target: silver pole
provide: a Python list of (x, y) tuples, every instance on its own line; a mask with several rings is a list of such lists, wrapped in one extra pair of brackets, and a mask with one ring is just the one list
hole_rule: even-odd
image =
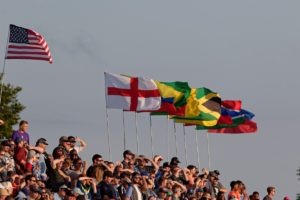
[(152, 117), (150, 113), (150, 135), (151, 149), (152, 159), (154, 156), (153, 144), (153, 140), (152, 125)]
[(209, 133), (207, 133), (207, 138), (206, 136), (207, 140), (207, 145), (208, 159), (208, 168), (210, 171), (211, 165), (210, 150), (209, 137)]
[(198, 134), (196, 129), (195, 139), (196, 141), (197, 153), (198, 167), (199, 171), (200, 169), (200, 156), (199, 147)]
[(107, 134), (108, 146), (109, 154), (110, 162), (112, 159), (111, 154), (110, 139), (110, 134), (109, 125), (108, 114), (108, 110), (106, 106), (106, 114), (107, 128)]
[(8, 46), (10, 35), (10, 27), (8, 31), (7, 41), (5, 49), (4, 61), (3, 62), (3, 67), (1, 75), (0, 90), (0, 105), (1, 107), (2, 99), (3, 88), (4, 80), (5, 69), (6, 63), (6, 58)]
[(176, 124), (173, 120), (174, 126), (174, 133), (175, 145), (175, 149), (176, 157), (178, 157), (178, 152), (177, 139), (176, 128)]
[(168, 118), (168, 114), (166, 118), (167, 122), (166, 120), (167, 126), (167, 156), (168, 162), (170, 160), (170, 156), (169, 141), (169, 125), (168, 120), (169, 122)]
[(124, 152), (126, 149), (126, 137), (125, 124), (125, 120), (124, 109), (122, 113), (123, 121), (123, 135), (124, 139), (123, 137), (124, 141), (123, 140), (124, 143)]
[(137, 114), (135, 111), (135, 122), (136, 134), (137, 148), (137, 152), (139, 155), (139, 141), (138, 132), (137, 119)]
[(188, 165), (187, 152), (186, 139), (186, 135), (185, 126), (186, 125), (182, 124), (183, 125), (184, 139), (184, 143), (185, 153), (185, 157), (186, 167)]

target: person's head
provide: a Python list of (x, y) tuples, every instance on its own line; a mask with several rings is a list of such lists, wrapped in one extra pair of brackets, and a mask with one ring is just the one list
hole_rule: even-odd
[(231, 190), (234, 191), (238, 191), (239, 187), (238, 186), (238, 182), (236, 181), (231, 181), (230, 184)]
[(71, 160), (75, 160), (75, 159), (79, 158), (77, 151), (74, 149), (73, 149), (69, 152), (70, 158)]
[(19, 124), (19, 131), (26, 132), (28, 131), (29, 127), (29, 125), (28, 121), (22, 120), (21, 120)]
[(64, 136), (60, 137), (59, 141), (61, 146), (62, 146), (66, 149), (69, 150), (71, 148), (70, 143), (67, 136)]
[(171, 166), (178, 166), (178, 165), (180, 162), (178, 158), (179, 157), (172, 157), (170, 163)]
[(225, 193), (221, 191), (219, 191), (217, 195), (217, 196), (216, 200), (226, 200)]
[(9, 152), (11, 147), (10, 142), (7, 140), (5, 140), (1, 142), (1, 149), (6, 152)]
[(137, 184), (139, 184), (142, 178), (140, 174), (141, 173), (135, 172), (132, 174), (132, 183)]
[(192, 176), (196, 176), (197, 168), (196, 166), (192, 165), (188, 165), (187, 168), (187, 170), (188, 168)]
[(83, 167), (83, 163), (82, 159), (78, 158), (77, 158), (73, 160), (73, 165), (76, 171), (77, 170), (78, 170), (82, 168)]
[(37, 186), (31, 185), (30, 187), (30, 191), (29, 196), (30, 194), (30, 199), (39, 199), (40, 195), (41, 197), (41, 192)]
[(195, 195), (197, 198), (198, 199), (200, 199), (202, 196), (204, 192), (205, 191), (201, 188), (198, 188), (197, 190), (196, 188)]
[(63, 185), (59, 187), (58, 195), (59, 195), (63, 200), (66, 195), (67, 190), (70, 189), (65, 185)]
[(158, 198), (161, 199), (165, 199), (167, 196), (168, 190), (167, 189), (162, 187), (162, 189), (161, 187), (158, 191)]
[(103, 180), (107, 183), (111, 183), (114, 177), (112, 172), (110, 171), (105, 171), (103, 175)]
[(267, 186), (267, 191), (268, 195), (273, 197), (274, 195), (275, 197), (275, 191), (276, 193), (275, 188), (274, 186), (269, 186), (268, 188)]
[(30, 150), (27, 155), (27, 159), (28, 161), (31, 160), (32, 162), (36, 162), (38, 159), (39, 158), (37, 153), (35, 152), (37, 151), (31, 150)]
[(63, 157), (65, 155), (63, 147), (59, 146), (57, 147), (53, 150), (53, 151), (52, 155), (54, 159), (59, 159)]
[(133, 160), (134, 156), (134, 154), (129, 150), (125, 150), (123, 153), (123, 159), (128, 162), (132, 160)]
[(259, 192), (255, 191), (252, 193), (252, 199), (255, 200), (259, 200), (260, 199), (259, 194)]
[(39, 138), (36, 142), (36, 146), (40, 147), (44, 149), (47, 147), (48, 143), (46, 139), (44, 138)]
[(73, 148), (75, 146), (76, 142), (76, 138), (74, 136), (70, 136), (69, 135), (68, 140), (70, 143), (71, 148)]
[(204, 192), (201, 198), (199, 199), (202, 200), (211, 200), (212, 198), (211, 199), (211, 194), (208, 192)]
[(176, 197), (180, 197), (183, 192), (180, 186), (178, 185), (174, 185), (172, 189), (173, 193)]
[(103, 163), (103, 160), (102, 156), (98, 154), (94, 154), (92, 158), (92, 161), (94, 165), (99, 165), (99, 164)]
[(28, 174), (25, 178), (25, 182), (27, 186), (36, 185), (37, 185), (37, 180), (35, 176), (31, 174), (29, 176)]

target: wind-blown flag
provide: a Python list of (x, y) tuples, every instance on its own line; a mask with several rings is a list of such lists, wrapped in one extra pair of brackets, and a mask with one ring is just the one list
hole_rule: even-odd
[(9, 42), (8, 44), (5, 58), (8, 59), (23, 59), (42, 60), (49, 61), (49, 63), (52, 63), (52, 57), (48, 46), (43, 36), (42, 36), (38, 33), (32, 30), (16, 26), (11, 24), (10, 26), (9, 35)]
[(207, 126), (202, 125), (201, 127), (199, 124), (196, 128), (197, 130), (214, 129), (226, 128), (235, 127), (245, 122), (245, 120), (251, 120), (255, 115), (247, 110), (241, 109), (241, 104), (243, 103), (239, 100), (224, 100), (226, 101), (222, 101), (221, 113), (221, 117), (219, 118), (218, 123), (214, 126), (207, 127)]
[(143, 111), (145, 110), (150, 111), (154, 111), (159, 109), (161, 105), (161, 97), (158, 89), (154, 81), (150, 79), (139, 77), (131, 77), (109, 73), (104, 73), (105, 78), (106, 94), (106, 104), (107, 108), (113, 108), (126, 110), (131, 111)]
[(190, 95), (187, 100), (187, 104), (185, 110), (185, 114), (182, 118), (182, 116), (175, 116), (173, 120), (177, 123), (193, 124), (197, 125), (212, 126), (216, 125), (221, 115), (221, 99), (218, 93), (213, 92), (207, 88), (202, 87), (204, 88), (195, 88), (191, 89), (191, 91)]
[(211, 133), (226, 133), (233, 134), (250, 133), (255, 133), (257, 130), (257, 125), (254, 121), (246, 119), (244, 122), (245, 123), (240, 124), (235, 127), (224, 128), (216, 129), (209, 129), (208, 132)]
[(158, 110), (151, 113), (153, 115), (169, 115), (184, 116), (185, 112), (185, 108), (187, 99), (189, 97), (191, 88), (189, 86), (187, 82), (182, 82), (178, 81), (172, 82), (163, 82), (155, 81), (160, 93), (161, 97), (161, 108)]

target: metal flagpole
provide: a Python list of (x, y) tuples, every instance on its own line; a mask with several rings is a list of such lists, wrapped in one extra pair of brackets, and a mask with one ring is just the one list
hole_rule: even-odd
[(109, 154), (110, 162), (112, 160), (111, 155), (110, 139), (110, 134), (109, 125), (108, 114), (108, 110), (106, 106), (106, 113), (107, 127), (107, 134), (108, 146)]
[(200, 156), (199, 147), (198, 134), (196, 129), (195, 133), (196, 131), (195, 137), (197, 150), (197, 154), (198, 166), (199, 171), (200, 169)]
[(153, 144), (153, 140), (152, 125), (152, 116), (150, 113), (149, 117), (150, 115), (150, 137), (151, 147), (152, 159), (154, 156)]
[(166, 120), (167, 124), (167, 158), (169, 162), (170, 158), (169, 156), (170, 156), (169, 141), (169, 125), (168, 120), (169, 122), (168, 118), (168, 114), (166, 118), (167, 122)]
[(1, 75), (1, 80), (0, 85), (1, 83), (0, 88), (0, 105), (1, 107), (2, 99), (3, 88), (4, 80), (5, 68), (6, 62), (6, 58), (8, 45), (10, 34), (10, 28), (8, 31), (7, 41), (5, 49), (5, 53), (4, 58), (3, 67)]
[(209, 135), (207, 132), (207, 138), (206, 136), (207, 140), (207, 144), (208, 158), (208, 168), (210, 171), (211, 165), (210, 151), (209, 139)]
[(178, 157), (178, 152), (177, 139), (176, 128), (176, 124), (173, 120), (174, 126), (174, 133), (175, 145), (175, 149), (176, 157)]
[(135, 111), (135, 122), (136, 134), (137, 148), (137, 152), (139, 155), (139, 140), (138, 133), (137, 120), (137, 114)]
[(186, 135), (185, 126), (186, 125), (182, 124), (183, 126), (184, 140), (185, 155), (185, 157), (186, 167), (188, 165), (187, 152), (186, 139)]
[(123, 120), (123, 133), (124, 139), (123, 137), (124, 141), (124, 152), (126, 149), (126, 135), (125, 126), (125, 122), (124, 109), (122, 114)]
[[(105, 86), (105, 94), (106, 110), (106, 114), (107, 130), (107, 137), (108, 145), (109, 155), (110, 161), (112, 160), (111, 153), (110, 141), (110, 137), (109, 122), (108, 114), (107, 101), (108, 101), (107, 98), (107, 89)], [(105, 71), (104, 73), (104, 78), (105, 76)], [(105, 82), (105, 79), (104, 80)]]

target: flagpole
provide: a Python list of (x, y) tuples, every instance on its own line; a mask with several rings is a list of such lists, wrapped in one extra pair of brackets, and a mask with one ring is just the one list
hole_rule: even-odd
[(183, 125), (184, 139), (184, 143), (185, 153), (185, 157), (186, 167), (188, 165), (187, 152), (186, 139), (186, 133), (185, 126), (186, 125), (182, 124)]
[(1, 107), (2, 99), (3, 88), (4, 80), (5, 69), (6, 63), (6, 58), (8, 45), (10, 34), (10, 27), (8, 31), (7, 41), (5, 49), (4, 61), (3, 62), (3, 67), (1, 75), (1, 80), (0, 85), (1, 83), (0, 90), (0, 105)]
[(108, 111), (107, 106), (106, 108), (106, 114), (107, 128), (107, 134), (108, 146), (109, 154), (110, 162), (112, 160), (111, 155), (110, 139), (110, 133), (109, 126)]
[(150, 115), (150, 135), (151, 149), (152, 159), (154, 156), (153, 144), (153, 140), (152, 125), (152, 116), (150, 113), (149, 117)]
[(210, 150), (209, 139), (209, 135), (210, 134), (206, 133), (207, 145), (208, 159), (208, 168), (210, 171), (211, 165)]
[(197, 157), (198, 165), (198, 169), (200, 169), (200, 156), (199, 147), (198, 134), (196, 129), (195, 140), (196, 140), (196, 144), (197, 150), (196, 148), (197, 152)]
[(124, 109), (122, 114), (123, 120), (123, 133), (124, 139), (123, 137), (124, 141), (123, 140), (124, 143), (124, 152), (126, 149), (126, 135), (125, 126), (125, 122)]
[(137, 148), (137, 152), (139, 155), (139, 140), (138, 133), (137, 120), (137, 114), (135, 111), (135, 122), (136, 134)]
[(168, 114), (166, 118), (167, 119), (166, 124), (167, 122), (167, 158), (169, 161), (170, 156), (169, 158), (170, 151), (169, 146), (169, 127), (168, 118)]
[(177, 139), (176, 128), (176, 124), (173, 120), (174, 126), (174, 133), (175, 145), (175, 149), (176, 157), (178, 157), (178, 152)]

